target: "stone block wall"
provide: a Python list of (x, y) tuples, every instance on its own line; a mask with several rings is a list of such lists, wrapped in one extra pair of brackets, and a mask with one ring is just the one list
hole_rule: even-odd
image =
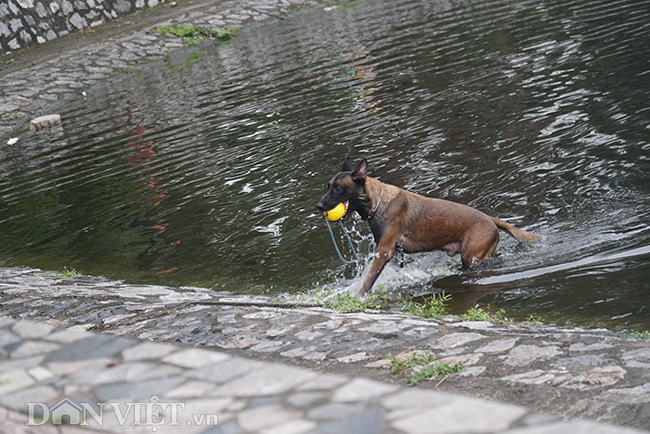
[(145, 7), (152, 7), (158, 5), (158, 0), (0, 0), (0, 47), (3, 53), (18, 49), (33, 44), (42, 43), (81, 29), (98, 25), (108, 20), (134, 12)]

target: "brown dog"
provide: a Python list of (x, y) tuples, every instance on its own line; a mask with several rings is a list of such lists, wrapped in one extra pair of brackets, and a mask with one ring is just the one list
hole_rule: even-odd
[(347, 157), (344, 162), (342, 171), (332, 178), (328, 185), (328, 191), (317, 204), (317, 208), (322, 212), (331, 210), (340, 203), (345, 203), (346, 210), (343, 220), (347, 219), (352, 211), (358, 212), (362, 219), (368, 221), (377, 246), (377, 254), (371, 266), (370, 272), (356, 296), (361, 297), (371, 288), (387, 263), (398, 249), (406, 253), (414, 253), (435, 250), (443, 250), (451, 256), (460, 253), (463, 265), (469, 267), (477, 260), (491, 257), (495, 252), (499, 239), (499, 229), (506, 231), (518, 241), (535, 241), (546, 237), (521, 230), (504, 221), (489, 216), (471, 207), (445, 200), (429, 198), (410, 192), (367, 176), (368, 163), (364, 158), (354, 171)]

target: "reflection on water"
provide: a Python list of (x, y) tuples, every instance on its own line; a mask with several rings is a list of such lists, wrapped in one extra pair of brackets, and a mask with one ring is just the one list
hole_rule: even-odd
[(378, 283), (407, 293), (452, 292), (458, 310), (482, 301), (503, 308), (518, 319), (541, 316), (545, 321), (638, 330), (650, 328), (650, 182), (650, 87), (650, 13), (645, 2), (530, 1), (432, 2), (421, 0), (377, 0), (355, 6), (345, 4), (331, 11), (305, 9), (282, 21), (269, 21), (242, 29), (231, 44), (195, 47), (167, 61), (144, 66), (141, 73), (90, 90), (88, 99), (71, 101), (62, 112), (64, 133), (24, 137), (18, 146), (0, 148), (0, 258), (4, 263), (54, 269), (72, 266), (83, 272), (142, 282), (207, 286), (242, 293), (293, 293), (325, 286), (341, 290), (357, 284), (374, 250), (367, 227), (358, 220), (346, 223), (367, 261), (360, 267), (340, 265), (315, 204), (345, 156), (370, 159), (371, 175), (417, 192), (468, 204), (550, 238), (537, 244), (519, 244), (503, 235), (498, 256), (469, 271), (439, 252), (409, 256), (403, 269), (391, 263)]

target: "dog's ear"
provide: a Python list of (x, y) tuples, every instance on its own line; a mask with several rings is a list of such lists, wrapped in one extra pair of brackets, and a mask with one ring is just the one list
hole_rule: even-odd
[(351, 165), (350, 158), (348, 155), (344, 160), (342, 170), (344, 172), (350, 172), (353, 170)]
[(359, 164), (355, 170), (353, 171), (352, 176), (353, 181), (358, 183), (365, 182), (366, 177), (367, 175), (368, 163), (366, 159), (364, 158)]

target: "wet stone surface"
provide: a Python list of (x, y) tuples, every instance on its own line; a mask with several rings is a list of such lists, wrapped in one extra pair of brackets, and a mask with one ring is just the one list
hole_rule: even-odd
[[(25, 431), (26, 402), (41, 402), (52, 406), (67, 397), (72, 403), (93, 403), (114, 400), (150, 400), (154, 394), (164, 401), (184, 401), (189, 414), (218, 414), (219, 429), (182, 423), (176, 432), (353, 433), (492, 433), (624, 433), (650, 429), (650, 343), (603, 331), (465, 322), (453, 318), (423, 319), (407, 315), (382, 313), (342, 313), (314, 307), (278, 307), (265, 298), (237, 297), (204, 289), (130, 285), (93, 278), (60, 278), (32, 269), (0, 269), (0, 417), (7, 432)], [(284, 15), (293, 7), (319, 2), (300, 0), (237, 0), (192, 7), (182, 2), (168, 15), (151, 18), (147, 25), (76, 46), (76, 40), (57, 38), (54, 57), (18, 68), (4, 66), (0, 72), (0, 138), (50, 111), (54, 103), (73, 98), (92, 98), (92, 87), (143, 62), (156, 62), (184, 47), (180, 39), (155, 31), (158, 26), (183, 23), (214, 30)], [(406, 389), (402, 374), (390, 374), (387, 353), (406, 358), (424, 350), (449, 363), (461, 361), (468, 369)], [(108, 413), (99, 431), (125, 432), (114, 413)], [(76, 426), (49, 426), (37, 432), (89, 432)], [(41, 120), (33, 129), (52, 127), (52, 121)], [(108, 23), (92, 30), (99, 33)], [(153, 432), (149, 425), (139, 431)], [(59, 44), (69, 44), (59, 52)]]
[[(291, 423), (301, 432), (355, 432), (358, 420), (368, 427), (384, 427), (384, 432), (430, 432), (432, 420), (449, 428), (434, 432), (498, 432), (519, 427), (525, 414), (550, 413), (543, 426), (556, 429), (530, 432), (560, 432), (558, 420), (578, 418), (650, 430), (650, 342), (603, 331), (481, 322), (463, 322), (453, 317), (426, 319), (404, 314), (382, 313), (343, 313), (316, 307), (280, 307), (266, 297), (238, 297), (201, 288), (174, 288), (150, 285), (130, 285), (91, 277), (61, 278), (33, 269), (0, 269), (1, 319), (0, 342), (4, 348), (2, 372), (21, 370), (14, 385), (0, 385), (0, 404), (20, 412), (12, 387), (43, 387), (37, 379), (53, 375), (66, 375), (65, 379), (46, 390), (53, 399), (90, 390), (102, 399), (129, 399), (153, 393), (171, 397), (194, 398), (201, 396), (227, 397), (230, 406), (242, 406), (240, 414), (224, 410), (233, 426), (251, 432), (261, 431), (264, 422), (273, 419), (278, 426)], [(390, 374), (387, 353), (408, 359), (412, 353), (427, 351), (446, 363), (463, 362), (466, 371), (423, 382), (413, 388), (405, 388), (404, 374)], [(107, 362), (119, 360), (108, 376), (94, 371), (84, 364), (96, 359)], [(477, 414), (485, 413), (484, 426), (473, 426), (478, 420), (456, 417), (468, 407), (466, 401), (474, 403)], [(477, 401), (470, 397), (488, 398), (491, 402)], [(99, 334), (83, 334), (88, 330), (104, 332)], [(435, 391), (455, 394), (427, 395)], [(307, 387), (310, 381), (324, 384)]]
[[(52, 57), (42, 62), (38, 56), (31, 56), (39, 62), (26, 62), (18, 68), (10, 68), (12, 58), (22, 55), (20, 51), (0, 56), (0, 138), (35, 118), (50, 111), (53, 103), (77, 97), (93, 98), (92, 87), (107, 80), (154, 62), (161, 62), (174, 52), (184, 48), (181, 38), (158, 32), (155, 28), (163, 26), (185, 24), (214, 31), (285, 15), (294, 7), (319, 4), (317, 0), (231, 0), (217, 3), (200, 0), (196, 2), (182, 1), (175, 8), (167, 4), (142, 12), (152, 16), (146, 25), (142, 25), (131, 31), (120, 32), (110, 37), (102, 35), (104, 24), (86, 32), (97, 32), (98, 36), (86, 43), (69, 39), (62, 41), (60, 37), (50, 42), (42, 50), (57, 53)], [(141, 15), (137, 21), (145, 21)], [(0, 145), (4, 145), (8, 140), (3, 140)], [(66, 46), (65, 50), (58, 47), (62, 45)], [(75, 37), (72, 33), (66, 37)]]

